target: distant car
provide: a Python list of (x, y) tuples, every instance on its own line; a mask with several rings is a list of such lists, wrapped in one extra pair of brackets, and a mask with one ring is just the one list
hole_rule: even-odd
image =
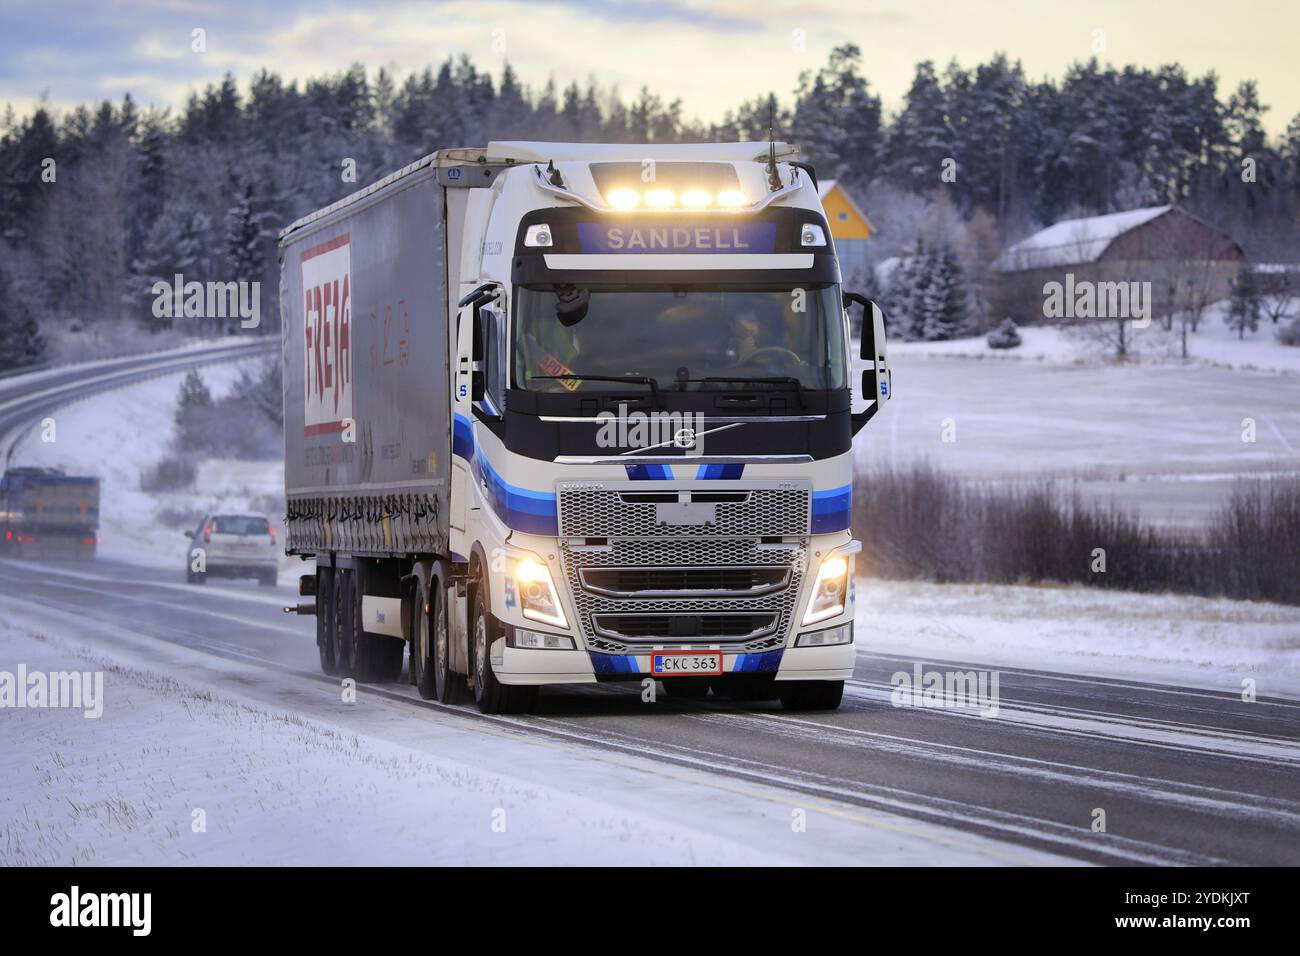
[[(192, 541), (186, 556), (187, 582), (200, 585), (210, 576), (256, 579), (261, 586), (271, 587), (277, 584), (279, 554), (275, 531), (267, 517), (259, 514), (212, 514), (204, 517), (194, 532), (183, 531)], [(203, 551), (202, 571), (195, 571), (196, 549)]]

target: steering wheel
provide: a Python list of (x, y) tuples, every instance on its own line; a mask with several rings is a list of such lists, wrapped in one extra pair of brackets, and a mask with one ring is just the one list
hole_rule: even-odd
[(763, 363), (769, 356), (780, 360), (782, 364), (790, 365), (795, 368), (802, 368), (804, 364), (798, 355), (791, 350), (780, 346), (768, 346), (757, 349), (748, 355), (740, 364), (745, 367)]

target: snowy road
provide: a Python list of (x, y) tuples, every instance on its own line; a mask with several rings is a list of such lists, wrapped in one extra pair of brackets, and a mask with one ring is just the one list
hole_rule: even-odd
[[(893, 862), (935, 863), (976, 857), (987, 862), (1073, 861), (1118, 864), (1300, 864), (1300, 701), (1262, 698), (1247, 704), (1228, 692), (1002, 667), (999, 715), (891, 706), (891, 675), (914, 664), (895, 655), (862, 653), (840, 712), (796, 717), (769, 703), (642, 701), (638, 685), (612, 685), (545, 692), (536, 716), (487, 719), (470, 707), (453, 708), (422, 701), (406, 683), (361, 688), (356, 704), (340, 703), (337, 683), (318, 674), (311, 620), (281, 615), (276, 606), (293, 598), (237, 584), (189, 587), (178, 573), (111, 562), (53, 568), (0, 560), (2, 613), (21, 630), (66, 633), (110, 650), (129, 635), (137, 655), (180, 645), (209, 660), (200, 680), (239, 691), (316, 721), (406, 744), (438, 726), (490, 761), (485, 741), (506, 732), (533, 758), (547, 760), (557, 746), (615, 770), (630, 765), (651, 772), (655, 788), (686, 770), (726, 788), (762, 788), (757, 800), (800, 807), (812, 800), (842, 830), (918, 826), (925, 838), (894, 855)], [(736, 836), (723, 799), (704, 804), (714, 816), (697, 824)], [(839, 854), (829, 848), (811, 858), (844, 863), (842, 834)], [(1105, 813), (1105, 832), (1093, 831), (1098, 809)], [(859, 620), (860, 645), (870, 630)], [(929, 660), (926, 667), (956, 666)]]
[(267, 354), (279, 346), (279, 339), (258, 338), (244, 341), (226, 340), (213, 344), (202, 344), (142, 355), (49, 369), (0, 379), (0, 462), (7, 460), (23, 433), (40, 421), (40, 417), (70, 402), (80, 400), (99, 392), (123, 387), (169, 372)]

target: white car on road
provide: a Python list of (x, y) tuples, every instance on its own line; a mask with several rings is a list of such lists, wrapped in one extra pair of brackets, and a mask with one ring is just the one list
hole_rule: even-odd
[(271, 587), (277, 584), (279, 553), (275, 529), (265, 515), (251, 514), (212, 514), (205, 516), (194, 532), (184, 531), (191, 541), (187, 557), (187, 582), (201, 584), (210, 576), (238, 578), (254, 578), (263, 586)]

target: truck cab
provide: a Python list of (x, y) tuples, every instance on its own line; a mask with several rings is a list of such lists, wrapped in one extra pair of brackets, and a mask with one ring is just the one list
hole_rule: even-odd
[(836, 707), (853, 662), (852, 438), (890, 395), (881, 313), (866, 300), (862, 352), (852, 356), (847, 298), (811, 169), (778, 159), (794, 152), (784, 145), (604, 146), (494, 142), (486, 156), (510, 156), (521, 166), (467, 198), (464, 236), (452, 351), (455, 375), (450, 549), (487, 596), (488, 622), (479, 628), (472, 606), (464, 616), (477, 698), (496, 683), (513, 706), (527, 706), (536, 685), (654, 678), (676, 697), (723, 693), (778, 697), (789, 707)]

